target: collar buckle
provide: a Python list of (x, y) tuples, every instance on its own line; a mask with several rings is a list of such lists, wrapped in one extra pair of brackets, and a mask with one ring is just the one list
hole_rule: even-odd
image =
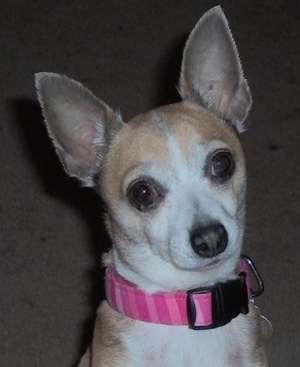
[[(191, 329), (198, 330), (211, 329), (223, 326), (230, 322), (233, 318), (237, 317), (240, 313), (245, 314), (249, 313), (249, 303), (247, 286), (246, 281), (246, 274), (243, 272), (239, 273), (237, 278), (205, 289), (201, 288), (192, 289), (187, 292), (187, 313), (189, 326)], [(197, 325), (197, 312), (201, 312), (201, 310), (197, 310), (195, 299), (195, 295), (199, 294), (211, 292), (211, 308), (212, 322), (209, 326)]]

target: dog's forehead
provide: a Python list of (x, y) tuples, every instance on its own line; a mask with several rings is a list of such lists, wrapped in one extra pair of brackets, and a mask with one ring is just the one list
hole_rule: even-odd
[(136, 168), (149, 165), (159, 165), (162, 169), (170, 167), (175, 158), (173, 154), (180, 150), (180, 155), (188, 162), (193, 156), (194, 151), (197, 146), (203, 145), (203, 151), (207, 150), (217, 142), (223, 147), (227, 147), (234, 151), (242, 156), (242, 152), (238, 136), (227, 123), (219, 119), (206, 110), (192, 104), (186, 102), (162, 107), (140, 116), (127, 123), (119, 133), (112, 146), (104, 169), (104, 176), (111, 181), (121, 181), (125, 175)]
[(219, 119), (205, 109), (189, 103), (181, 103), (162, 107), (143, 115), (139, 116), (128, 123), (125, 128), (121, 131), (115, 148), (119, 151), (117, 157), (131, 162), (132, 159), (138, 161), (146, 159), (153, 155), (157, 158), (165, 162), (173, 158), (168, 154), (170, 137), (175, 138), (183, 154), (188, 155), (195, 144), (205, 143), (209, 146), (209, 142), (220, 141), (232, 149), (238, 151), (241, 149), (239, 139), (236, 133), (229, 127), (225, 121)]

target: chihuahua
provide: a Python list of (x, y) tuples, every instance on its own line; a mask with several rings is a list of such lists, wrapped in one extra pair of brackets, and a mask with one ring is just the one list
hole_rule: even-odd
[(115, 112), (78, 82), (54, 73), (36, 73), (36, 82), (38, 95), (49, 134), (66, 172), (80, 180), (84, 186), (93, 186), (102, 197), (107, 209), (106, 223), (113, 245), (111, 251), (104, 257), (107, 300), (101, 303), (98, 311), (92, 344), (81, 360), (79, 367), (212, 367), (264, 367), (268, 365), (260, 328), (260, 314), (253, 301), (247, 262), (241, 255), (245, 218), (246, 175), (244, 155), (238, 135), (245, 130), (245, 121), (252, 103), (250, 91), (243, 73), (237, 50), (225, 16), (220, 7), (214, 7), (201, 18), (190, 35), (184, 50), (179, 85), (182, 102), (161, 107), (137, 117), (125, 124), (119, 113)]

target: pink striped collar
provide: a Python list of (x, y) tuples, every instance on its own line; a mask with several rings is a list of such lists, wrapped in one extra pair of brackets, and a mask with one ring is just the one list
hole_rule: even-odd
[(105, 283), (107, 300), (110, 306), (116, 311), (133, 319), (153, 323), (171, 325), (186, 325), (194, 329), (207, 329), (225, 325), (241, 313), (248, 314), (248, 305), (251, 297), (250, 284), (250, 278), (247, 263), (248, 258), (242, 258), (239, 263), (237, 277), (224, 283), (219, 283), (214, 286), (205, 289), (201, 288), (194, 289), (187, 292), (182, 291), (172, 292), (162, 292), (149, 294), (137, 288), (132, 284), (122, 278), (116, 273), (112, 267), (107, 267), (106, 272)]

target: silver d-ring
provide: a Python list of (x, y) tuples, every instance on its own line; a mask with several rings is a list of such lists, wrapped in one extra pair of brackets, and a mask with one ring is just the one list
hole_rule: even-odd
[(253, 261), (247, 256), (242, 254), (241, 257), (245, 260), (255, 279), (257, 284), (257, 289), (253, 290), (251, 287), (251, 293), (252, 297), (257, 297), (261, 295), (263, 293), (264, 289), (264, 284), (262, 278), (259, 273)]

